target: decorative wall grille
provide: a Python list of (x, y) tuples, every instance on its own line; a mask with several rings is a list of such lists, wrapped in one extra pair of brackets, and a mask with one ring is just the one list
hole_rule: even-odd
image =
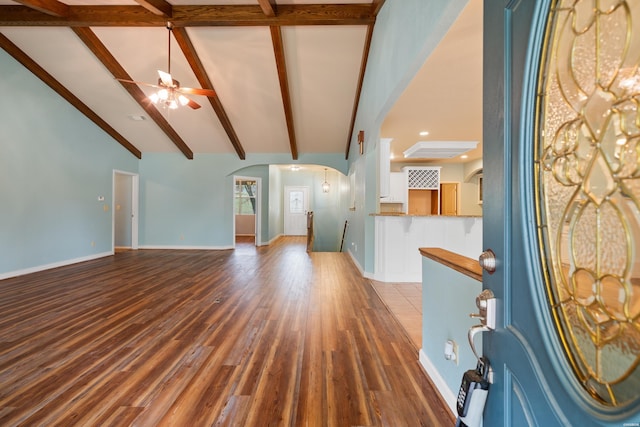
[(440, 182), (440, 168), (417, 168), (415, 169), (407, 169), (408, 189), (423, 189), (438, 190)]

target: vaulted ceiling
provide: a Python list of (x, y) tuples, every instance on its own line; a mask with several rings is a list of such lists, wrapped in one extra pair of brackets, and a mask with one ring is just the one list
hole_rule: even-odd
[[(385, 0), (325, 0), (321, 1), (291, 0), (24, 0), (18, 1), (0, 0), (0, 46), (95, 123), (135, 156), (156, 152), (181, 152), (190, 160), (196, 153), (235, 153), (241, 160), (251, 153), (289, 153), (293, 161), (302, 153), (347, 153), (375, 18)], [(147, 97), (158, 90), (152, 86), (122, 82), (118, 79), (157, 84), (159, 71), (170, 71), (182, 87), (212, 89), (216, 96), (187, 95), (203, 108), (164, 108), (150, 102)], [(166, 27), (169, 23), (173, 28), (171, 38)], [(169, 48), (172, 60), (168, 65)]]

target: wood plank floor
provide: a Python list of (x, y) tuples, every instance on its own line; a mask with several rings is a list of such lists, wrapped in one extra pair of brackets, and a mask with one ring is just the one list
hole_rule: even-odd
[(0, 425), (172, 426), (451, 426), (454, 420), (418, 363), (416, 350), (367, 280), (361, 277), (346, 253), (306, 253), (304, 238), (282, 238), (267, 248), (240, 244), (235, 251), (181, 251), (147, 250), (118, 252), (115, 256), (0, 281)]

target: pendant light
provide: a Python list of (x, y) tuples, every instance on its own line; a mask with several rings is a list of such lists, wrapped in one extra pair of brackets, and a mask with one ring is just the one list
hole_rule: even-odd
[(330, 185), (327, 181), (327, 168), (325, 168), (325, 179), (323, 184), (322, 185), (322, 190), (324, 193), (328, 193), (330, 189)]

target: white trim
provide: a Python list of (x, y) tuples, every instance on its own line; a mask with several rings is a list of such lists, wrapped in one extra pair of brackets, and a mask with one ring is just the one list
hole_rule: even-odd
[(33, 267), (28, 268), (0, 274), (0, 280), (6, 279), (19, 276), (33, 273), (46, 270), (65, 266), (82, 262), (88, 261), (113, 255), (113, 252), (101, 252), (103, 253), (94, 254), (83, 257), (76, 258), (57, 262)]
[[(112, 176), (112, 205), (115, 205), (115, 186), (116, 174), (126, 175), (131, 177), (131, 193), (132, 203), (131, 207), (132, 211), (131, 234), (131, 249), (136, 250), (139, 248), (139, 174), (116, 169), (113, 169)], [(112, 250), (115, 250), (115, 206), (112, 206), (111, 213), (112, 211), (112, 233), (111, 231), (112, 239)]]
[(457, 397), (451, 390), (433, 364), (425, 353), (422, 348), (419, 353), (419, 362), (426, 372), (447, 404), (447, 405), (455, 417), (458, 416), (456, 407)]
[[(310, 211), (314, 211), (311, 205), (311, 188), (307, 185), (284, 185), (283, 210), (282, 208), (283, 215), (283, 231), (285, 235), (304, 236), (308, 234), (307, 225), (307, 220), (299, 217), (302, 214), (290, 214), (290, 202), (289, 198), (292, 191), (302, 191), (304, 194), (303, 206), (305, 218)], [(296, 215), (296, 218), (303, 222), (298, 230), (296, 226), (298, 221), (292, 221), (293, 215)]]
[(350, 249), (347, 249), (346, 252), (349, 255), (355, 266), (361, 275), (365, 278), (370, 279), (374, 279), (375, 281), (375, 275), (371, 273), (365, 272), (353, 254)]
[(256, 191), (255, 200), (256, 204), (255, 213), (255, 237), (254, 241), (255, 246), (263, 246), (261, 238), (262, 208), (261, 209), (262, 199), (262, 177), (255, 177), (239, 175), (233, 175), (232, 186), (232, 201), (231, 205), (232, 211), (232, 235), (234, 243), (231, 249), (235, 248), (235, 209), (234, 211), (235, 203), (235, 186), (237, 180), (256, 180)]
[(157, 249), (164, 250), (162, 249), (171, 250), (225, 250), (234, 249), (234, 245), (220, 246), (188, 246), (166, 245), (141, 245), (138, 249), (153, 249), (151, 250)]
[(278, 234), (267, 242), (265, 243), (263, 243), (259, 246), (266, 246), (270, 245), (280, 238), (283, 237), (283, 234)]

